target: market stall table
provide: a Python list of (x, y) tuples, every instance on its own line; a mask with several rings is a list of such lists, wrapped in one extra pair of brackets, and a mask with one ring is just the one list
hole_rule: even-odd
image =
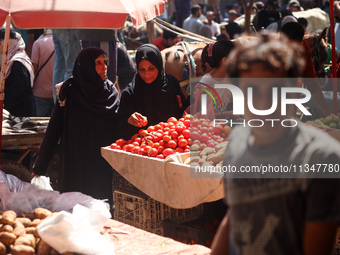
[(120, 222), (115, 220), (110, 220), (107, 225), (115, 229), (109, 229), (110, 236), (114, 243), (116, 255), (124, 255), (126, 254), (131, 255), (136, 254), (141, 255), (160, 254), (164, 255), (168, 254), (195, 255), (195, 254), (200, 255), (210, 254), (211, 250), (205, 246), (199, 245), (189, 245), (178, 242), (170, 238), (163, 237), (137, 228)]

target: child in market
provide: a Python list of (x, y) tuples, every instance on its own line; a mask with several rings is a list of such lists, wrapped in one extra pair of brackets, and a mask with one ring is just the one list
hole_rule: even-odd
[[(268, 110), (273, 104), (273, 91), (276, 87), (280, 92), (284, 88), (296, 86), (304, 64), (301, 50), (296, 43), (292, 44), (283, 36), (279, 37), (273, 34), (263, 34), (240, 44), (236, 44), (235, 49), (229, 56), (228, 71), (229, 77), (239, 78), (236, 82), (245, 97), (244, 117), (247, 123), (255, 119), (260, 124), (235, 128), (230, 135), (229, 144), (224, 159), (224, 165), (236, 166), (237, 173), (225, 173), (225, 200), (229, 209), (219, 228), (212, 245), (212, 255), (225, 254), (331, 254), (340, 217), (340, 180), (336, 174), (331, 174), (329, 169), (338, 169), (340, 160), (340, 145), (336, 140), (316, 129), (294, 120), (295, 105), (288, 105), (286, 116), (281, 113), (281, 94), (278, 93), (277, 108), (269, 115), (254, 114), (254, 108), (258, 110)], [(263, 166), (275, 168), (285, 166), (298, 167), (296, 173), (275, 173), (268, 175), (263, 171), (256, 171), (245, 173), (241, 169), (264, 169)], [(314, 166), (325, 164), (324, 172), (309, 171)], [(253, 109), (248, 106), (248, 96), (252, 96)], [(268, 122), (264, 119), (274, 119), (278, 121)], [(281, 124), (284, 119), (287, 125)], [(251, 90), (254, 95), (249, 95)]]

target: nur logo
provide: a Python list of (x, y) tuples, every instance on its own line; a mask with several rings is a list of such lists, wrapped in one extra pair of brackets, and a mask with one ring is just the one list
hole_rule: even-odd
[[(248, 87), (247, 91), (248, 95), (247, 100), (247, 105), (251, 112), (256, 115), (263, 116), (272, 114), (276, 109), (278, 107), (279, 97), (281, 97), (281, 115), (284, 116), (286, 115), (286, 108), (288, 104), (294, 105), (305, 115), (311, 115), (311, 113), (307, 110), (303, 104), (307, 102), (311, 99), (311, 94), (308, 89), (297, 87), (280, 87), (280, 94), (278, 91), (279, 89), (275, 87), (272, 88), (272, 105), (270, 109), (264, 110), (260, 110), (256, 109), (253, 105), (253, 87)], [(244, 115), (244, 111), (245, 99), (243, 93), (241, 89), (234, 85), (228, 84), (215, 84), (215, 88), (222, 89), (227, 89), (231, 92), (233, 99), (233, 113), (237, 115)], [(213, 99), (215, 106), (217, 106), (216, 101), (211, 92), (203, 88), (198, 88), (207, 93), (201, 95), (201, 114), (206, 116), (207, 112), (207, 94)], [(300, 93), (306, 97), (300, 98), (289, 98), (288, 93)], [(204, 85), (216, 94), (222, 106), (222, 103), (220, 97), (214, 88), (209, 85), (202, 83)]]

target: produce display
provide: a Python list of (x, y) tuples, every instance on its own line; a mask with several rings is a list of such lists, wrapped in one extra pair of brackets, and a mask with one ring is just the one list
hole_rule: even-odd
[[(138, 133), (132, 136), (130, 140), (119, 139), (110, 145), (111, 149), (121, 150), (135, 154), (163, 159), (170, 155), (178, 153), (183, 153), (195, 151), (201, 151), (203, 159), (208, 156), (211, 164), (216, 164), (220, 162), (218, 152), (220, 148), (226, 147), (226, 141), (231, 129), (228, 125), (214, 125), (211, 121), (203, 119), (196, 119), (191, 115), (187, 114), (184, 118), (177, 119), (173, 117), (169, 118), (166, 122), (161, 122), (155, 125), (147, 127), (147, 129), (140, 129)], [(190, 165), (190, 159), (187, 159), (185, 163)], [(215, 159), (212, 154), (216, 155)]]
[(339, 115), (331, 114), (325, 118), (321, 118), (311, 121), (307, 121), (306, 123), (316, 127), (323, 128), (327, 128), (340, 129), (340, 113), (337, 114)]
[[(15, 212), (11, 210), (5, 211), (0, 213), (0, 255), (10, 254), (15, 255), (31, 255), (35, 254), (40, 255), (55, 255), (60, 254), (56, 251), (40, 238), (37, 231), (37, 227), (44, 219), (53, 215), (53, 213), (46, 209), (42, 208), (37, 208), (31, 213), (25, 213), (19, 216)], [(71, 255), (74, 253), (67, 253), (67, 255)]]

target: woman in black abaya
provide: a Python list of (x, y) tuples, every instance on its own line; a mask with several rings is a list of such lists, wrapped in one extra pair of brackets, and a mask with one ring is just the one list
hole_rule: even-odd
[(162, 57), (158, 48), (151, 44), (144, 44), (137, 50), (136, 55), (137, 72), (134, 79), (122, 93), (119, 111), (119, 115), (121, 119), (120, 124), (120, 137), (128, 140), (142, 128), (143, 117), (146, 117), (148, 121), (147, 126), (157, 124), (160, 122), (166, 122), (168, 118), (173, 117), (180, 118), (187, 106), (185, 98), (181, 90), (179, 83), (175, 77), (164, 72)]
[(119, 104), (119, 97), (118, 92), (111, 81), (106, 78), (107, 67), (105, 52), (98, 48), (91, 47), (81, 51), (76, 60), (73, 71), (73, 76), (67, 80), (61, 85), (58, 97), (59, 102), (55, 106), (44, 138), (40, 148), (38, 156), (33, 167), (33, 172), (37, 175), (44, 175), (51, 159), (55, 148), (60, 138), (60, 143), (61, 165), (59, 175), (59, 187), (61, 192), (78, 191), (91, 196), (97, 199), (108, 199), (110, 204), (112, 204), (112, 170), (110, 166), (101, 155), (101, 147), (106, 146), (113, 142), (116, 138), (116, 117)]

